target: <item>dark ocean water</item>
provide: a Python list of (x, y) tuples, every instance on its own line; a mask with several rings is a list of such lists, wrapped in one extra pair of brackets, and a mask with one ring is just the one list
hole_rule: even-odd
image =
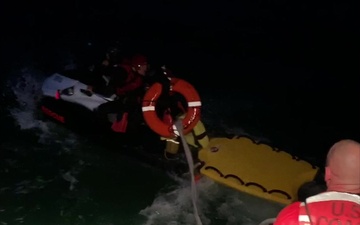
[[(104, 50), (117, 39), (126, 51), (143, 52), (148, 55), (154, 65), (164, 63), (178, 76), (187, 80), (195, 86), (202, 98), (203, 108), (202, 119), (211, 137), (226, 133), (245, 134), (293, 153), (322, 166), (326, 152), (333, 143), (345, 137), (360, 141), (359, 100), (359, 56), (355, 42), (358, 38), (355, 8), (345, 3), (305, 3), (293, 4), (262, 2), (243, 3), (225, 2), (221, 3), (201, 2), (191, 4), (164, 2), (102, 2), (69, 2), (37, 5), (26, 3), (21, 9), (10, 5), (2, 15), (8, 22), (3, 29), (2, 44), (2, 60), (0, 124), (0, 224), (48, 225), (83, 224), (105, 225), (116, 224), (195, 224), (190, 196), (190, 185), (188, 180), (123, 155), (119, 152), (110, 151), (92, 140), (51, 122), (42, 120), (37, 108), (41, 84), (47, 76), (71, 66), (85, 67), (101, 60)], [(264, 219), (275, 216), (281, 206), (241, 194), (203, 178), (198, 185), (200, 214), (204, 224), (257, 224)]]

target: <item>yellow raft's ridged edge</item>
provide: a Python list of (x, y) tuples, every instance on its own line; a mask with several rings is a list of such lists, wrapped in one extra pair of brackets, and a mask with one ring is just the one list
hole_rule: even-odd
[[(287, 205), (295, 201), (297, 197), (293, 194), (280, 190), (268, 190), (264, 187), (255, 182), (250, 181), (246, 182), (239, 177), (235, 175), (231, 174), (224, 174), (214, 166), (208, 165), (206, 163), (202, 157), (201, 151), (204, 151), (204, 149), (199, 152), (199, 157), (202, 161), (204, 165), (202, 167), (200, 171), (202, 174), (211, 178), (218, 182), (226, 185), (237, 190), (262, 198), (272, 201)], [(297, 161), (299, 163), (309, 165), (313, 170), (303, 176), (304, 180), (301, 180), (301, 184), (312, 180), (315, 176), (318, 170), (318, 168), (307, 161), (303, 160), (296, 156), (284, 151), (282, 151), (267, 144), (260, 142), (256, 142), (251, 138), (247, 136), (236, 136), (232, 138), (225, 138), (229, 140), (245, 138), (251, 140), (255, 144), (259, 146), (263, 145), (272, 149), (272, 151), (277, 152), (283, 154), (283, 156), (287, 156), (293, 160)], [(208, 146), (205, 150), (209, 150), (211, 147)], [(296, 187), (299, 188), (300, 184)]]

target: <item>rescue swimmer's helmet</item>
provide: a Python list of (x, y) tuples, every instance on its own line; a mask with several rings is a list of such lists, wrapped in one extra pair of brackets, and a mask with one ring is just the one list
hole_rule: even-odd
[(137, 54), (133, 56), (130, 61), (131, 67), (140, 74), (144, 76), (146, 73), (148, 69), (148, 62), (147, 57), (141, 54)]
[(147, 57), (141, 54), (138, 54), (134, 55), (131, 59), (131, 65), (134, 67), (138, 67), (142, 65), (147, 65), (148, 63)]

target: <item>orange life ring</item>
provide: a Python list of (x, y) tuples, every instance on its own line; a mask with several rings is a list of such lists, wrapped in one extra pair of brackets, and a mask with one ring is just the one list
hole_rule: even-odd
[[(155, 132), (163, 137), (168, 138), (172, 138), (180, 135), (176, 128), (174, 124), (168, 124), (163, 121), (157, 116), (156, 109), (156, 104), (158, 99), (161, 94), (162, 90), (162, 85), (159, 83), (155, 83), (146, 92), (142, 102), (142, 110), (144, 118), (148, 126)], [(177, 78), (171, 78), (170, 83), (170, 91), (177, 92), (184, 96), (185, 100), (187, 101), (188, 107), (186, 114), (183, 120), (182, 118), (183, 132), (184, 134), (188, 134), (194, 127), (200, 119), (201, 105), (200, 97), (195, 89), (191, 84), (184, 80)]]

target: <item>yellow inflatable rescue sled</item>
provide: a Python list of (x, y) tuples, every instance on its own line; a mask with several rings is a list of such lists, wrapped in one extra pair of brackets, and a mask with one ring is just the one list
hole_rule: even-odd
[(200, 170), (200, 173), (218, 182), (243, 192), (265, 199), (288, 205), (297, 200), (297, 193), (302, 184), (314, 180), (319, 168), (306, 161), (301, 160), (297, 157), (266, 144), (258, 143), (247, 137), (236, 137), (232, 139), (226, 138), (212, 138), (207, 146), (199, 151), (199, 158), (203, 164)]

